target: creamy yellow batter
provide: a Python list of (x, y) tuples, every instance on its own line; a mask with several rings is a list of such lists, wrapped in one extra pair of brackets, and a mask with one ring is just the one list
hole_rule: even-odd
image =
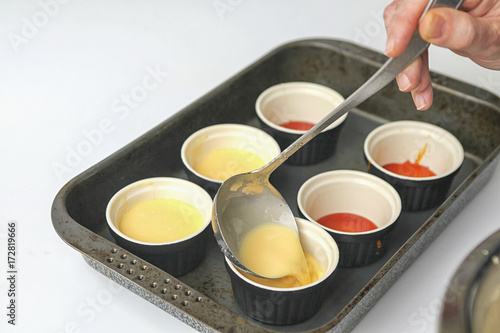
[(118, 227), (120, 231), (129, 237), (139, 241), (154, 243), (159, 243), (175, 241), (191, 235), (202, 227), (203, 221), (201, 214), (193, 207), (185, 202), (174, 199), (160, 198), (142, 201), (134, 205), (127, 210), (119, 221)]
[[(269, 279), (257, 277), (254, 276), (241, 271), (239, 272), (249, 279), (262, 285), (278, 288), (291, 288), (303, 286), (296, 277), (292, 275), (288, 275), (281, 278), (275, 279)], [(306, 260), (310, 275), (310, 283), (314, 282), (322, 278), (324, 274), (323, 270), (315, 258), (310, 254), (308, 252), (304, 252)]]
[[(301, 285), (305, 285), (312, 282), (312, 277), (310, 273), (307, 260), (301, 245), (299, 237), (295, 231), (283, 225), (275, 223), (269, 223), (257, 227), (246, 235), (242, 241), (240, 249), (240, 256), (242, 264), (249, 269), (259, 275), (271, 278), (283, 278), (282, 282), (286, 285), (295, 284), (294, 279)], [(316, 264), (312, 263), (314, 277), (324, 274), (316, 261)], [(309, 255), (311, 263), (313, 258)]]
[(214, 180), (224, 181), (230, 177), (239, 174), (252, 171), (261, 167), (266, 163), (256, 154), (241, 149), (233, 148), (219, 148), (208, 153), (197, 161), (193, 161), (193, 168), (199, 173)]

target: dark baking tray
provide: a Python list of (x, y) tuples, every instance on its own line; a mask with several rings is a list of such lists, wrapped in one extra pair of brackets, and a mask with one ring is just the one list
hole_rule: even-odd
[[(296, 214), (296, 191), (308, 177), (323, 171), (335, 169), (354, 169), (366, 171), (362, 150), (363, 139), (371, 130), (383, 122), (407, 119), (429, 122), (447, 129), (461, 141), (466, 152), (466, 159), (450, 190), (447, 200), (437, 207), (423, 212), (403, 213), (392, 237), (392, 244), (382, 259), (368, 266), (357, 268), (339, 268), (321, 310), (313, 317), (300, 324), (289, 326), (271, 326), (258, 323), (241, 313), (233, 299), (229, 278), (223, 267), (223, 257), (214, 240), (210, 242), (206, 259), (197, 269), (179, 278), (175, 278), (115, 244), (108, 231), (105, 219), (105, 207), (112, 195), (125, 185), (143, 178), (161, 176), (187, 178), (180, 159), (180, 146), (189, 135), (200, 128), (217, 123), (242, 123), (258, 126), (253, 104), (261, 91), (274, 84), (290, 81), (309, 81), (327, 85), (347, 97), (370, 77), (387, 59), (384, 55), (344, 41), (315, 39), (292, 42), (275, 49), (232, 78), (106, 159), (69, 181), (55, 197), (52, 209), (53, 226), (62, 239), (82, 254), (87, 263), (100, 272), (200, 331), (245, 332), (261, 331), (314, 332), (344, 332), (352, 330), (365, 314), (402, 273), (488, 181), (499, 159), (500, 125), (499, 98), (481, 89), (432, 72), (435, 100), (431, 109), (425, 112), (416, 111), (409, 96), (399, 92), (394, 82), (350, 112), (339, 139), (336, 154), (322, 163), (310, 166), (296, 166), (284, 165), (275, 172), (274, 184), (287, 200)], [(261, 309), (269, 311), (265, 303)]]

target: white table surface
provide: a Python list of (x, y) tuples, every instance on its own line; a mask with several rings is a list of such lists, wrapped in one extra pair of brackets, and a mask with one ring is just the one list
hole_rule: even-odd
[[(352, 41), (379, 51), (383, 50), (386, 37), (381, 18), (388, 0), (328, 1), (199, 0), (183, 1), (161, 0), (124, 1), (66, 0), (2, 0), (0, 4), (0, 133), (1, 173), (0, 236), (0, 332), (187, 332), (193, 329), (93, 270), (82, 259), (81, 255), (65, 244), (53, 229), (50, 216), (51, 204), (57, 192), (66, 182), (155, 126), (232, 76), (260, 57), (281, 44), (302, 38), (323, 37)], [(354, 332), (436, 332), (441, 304), (447, 284), (457, 266), (476, 245), (500, 226), (498, 208), (500, 189), (500, 174), (497, 170), (487, 185), (367, 314), (356, 328)], [(500, 73), (486, 70), (448, 51), (433, 47), (431, 51), (431, 66), (433, 70), (500, 94)], [(7, 274), (7, 222), (15, 222), (17, 226), (17, 308), (16, 327), (7, 324), (8, 287)], [(157, 84), (152, 84), (143, 100), (134, 102), (126, 113), (115, 108), (152, 70), (157, 73)], [(65, 161), (70, 151), (81, 148), (89, 132), (103, 126), (107, 122), (106, 132), (69, 165)]]

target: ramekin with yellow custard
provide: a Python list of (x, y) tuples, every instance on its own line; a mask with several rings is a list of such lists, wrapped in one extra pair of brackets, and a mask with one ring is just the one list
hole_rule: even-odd
[(269, 279), (257, 278), (244, 273), (238, 269), (226, 258), (225, 263), (226, 269), (230, 277), (235, 300), (242, 311), (253, 319), (269, 324), (288, 325), (302, 322), (312, 317), (321, 307), (325, 293), (330, 286), (339, 261), (339, 252), (337, 244), (326, 231), (309, 221), (300, 218), (296, 218), (301, 245), (306, 255), (309, 259), (309, 268), (312, 272), (311, 276), (312, 282), (302, 285), (293, 277), (288, 276), (280, 279)]
[(110, 232), (117, 244), (164, 270), (174, 276), (180, 276), (190, 271), (200, 264), (205, 256), (208, 239), (211, 233), (209, 226), (211, 219), (211, 210), (212, 200), (209, 194), (199, 186), (187, 180), (167, 177), (157, 177), (140, 180), (124, 187), (113, 196), (107, 205), (106, 216)]

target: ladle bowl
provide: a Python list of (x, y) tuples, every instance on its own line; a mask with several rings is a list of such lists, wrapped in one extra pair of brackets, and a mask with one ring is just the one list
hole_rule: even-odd
[[(239, 250), (241, 243), (247, 232), (265, 223), (280, 223), (298, 232), (296, 223), (290, 208), (282, 196), (269, 182), (269, 177), (273, 171), (283, 163), (293, 154), (332, 123), (387, 85), (404, 69), (422, 54), (430, 45), (420, 37), (417, 29), (414, 33), (407, 47), (401, 55), (390, 59), (366, 82), (319, 122), (266, 165), (254, 171), (234, 176), (223, 182), (214, 198), (212, 217), (212, 225), (215, 237), (223, 253), (235, 266), (248, 273), (260, 276), (243, 265), (239, 259)], [(423, 13), (436, 6), (447, 6), (457, 9), (464, 0), (431, 0)]]

